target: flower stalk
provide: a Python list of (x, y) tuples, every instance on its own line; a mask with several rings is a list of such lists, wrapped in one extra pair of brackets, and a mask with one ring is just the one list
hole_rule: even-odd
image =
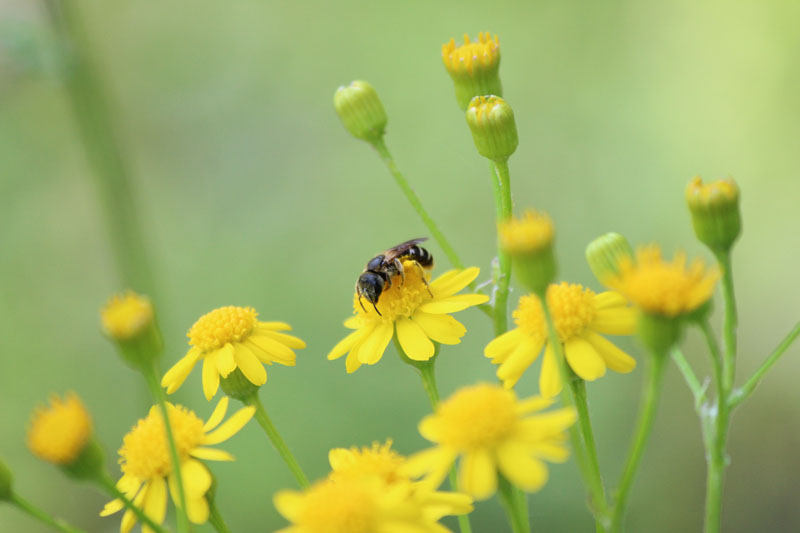
[(22, 511), (37, 520), (63, 533), (87, 533), (83, 530), (72, 526), (62, 519), (54, 516), (37, 507), (21, 497), (17, 494), (12, 492), (8, 501)]
[(97, 477), (95, 481), (99, 487), (109, 494), (112, 498), (119, 499), (128, 510), (132, 511), (139, 521), (157, 533), (166, 533), (165, 529), (156, 523), (146, 515), (142, 509), (134, 504), (123, 492), (119, 490), (114, 482), (106, 472), (102, 475)]
[(528, 517), (527, 505), (523, 506), (519, 497), (519, 492), (503, 475), (498, 473), (498, 492), (502, 503), (510, 522), (513, 533), (528, 533), (531, 531)]
[[(507, 330), (508, 300), (512, 264), (510, 254), (503, 249), (498, 238), (498, 252), (499, 274), (495, 288), (494, 303), (494, 313), (493, 317), (495, 338)], [(492, 171), (492, 180), (496, 211), (496, 219), (498, 223), (509, 220), (512, 215), (512, 204), (510, 184), (510, 174), (507, 160), (492, 161), (491, 165)]]

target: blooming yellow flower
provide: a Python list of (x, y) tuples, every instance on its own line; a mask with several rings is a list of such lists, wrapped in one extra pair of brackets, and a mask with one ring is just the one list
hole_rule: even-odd
[(383, 291), (377, 304), (380, 314), (368, 304), (363, 310), (356, 293), (353, 301), (354, 315), (343, 323), (347, 328), (355, 330), (343, 339), (330, 351), (327, 357), (331, 361), (347, 354), (346, 371), (351, 374), (363, 364), (375, 364), (380, 360), (388, 344), (395, 333), (404, 352), (411, 360), (426, 361), (434, 355), (434, 342), (445, 344), (458, 344), (467, 328), (448, 314), (487, 302), (489, 296), (478, 294), (456, 294), (474, 280), (480, 274), (477, 267), (448, 271), (427, 286), (423, 278), (426, 274), (412, 261), (404, 261), (405, 282), (397, 275), (393, 280), (390, 288)]
[(554, 228), (552, 220), (546, 213), (541, 213), (534, 210), (527, 210), (521, 217), (511, 218), (498, 224), (498, 235), (500, 240), (501, 248), (512, 255), (535, 253), (552, 245), (554, 234)]
[[(253, 417), (255, 407), (243, 407), (220, 425), (226, 413), (229, 401), (228, 397), (223, 397), (205, 424), (194, 412), (180, 405), (167, 404), (172, 429), (179, 458), (189, 520), (198, 525), (208, 520), (209, 508), (205, 495), (211, 486), (212, 480), (211, 474), (200, 460), (232, 461), (233, 457), (225, 451), (207, 447), (225, 441), (238, 432)], [(119, 460), (123, 474), (116, 487), (158, 525), (163, 523), (167, 508), (167, 491), (171, 494), (174, 502), (178, 503), (177, 486), (171, 464), (169, 446), (161, 413), (157, 406), (152, 406), (146, 418), (140, 419), (135, 427), (124, 437)], [(135, 526), (136, 516), (128, 509), (123, 516), (120, 529), (121, 533), (127, 533)], [(124, 507), (123, 501), (116, 499), (106, 504), (100, 515), (107, 516), (117, 512)]]
[[(632, 371), (636, 364), (635, 360), (599, 334), (629, 335), (634, 332), (636, 324), (635, 313), (622, 296), (611, 291), (598, 294), (580, 285), (563, 282), (548, 286), (546, 295), (558, 335), (563, 344), (565, 357), (572, 370), (584, 380), (592, 381), (604, 375), (607, 368), (623, 374)], [(507, 388), (513, 387), (527, 368), (535, 361), (545, 345), (545, 349), (539, 383), (540, 393), (545, 397), (554, 397), (563, 388), (555, 352), (549, 342), (547, 328), (541, 302), (535, 294), (520, 297), (519, 307), (512, 314), (517, 327), (501, 335), (489, 343), (484, 350), (485, 356), (491, 358), (493, 363), (500, 364), (497, 374)]]
[(257, 320), (258, 313), (251, 307), (228, 306), (213, 310), (198, 319), (187, 334), (191, 348), (163, 377), (161, 385), (167, 388), (167, 393), (172, 393), (180, 387), (198, 361), (203, 360), (202, 380), (205, 397), (210, 400), (218, 391), (220, 376), (224, 378), (238, 368), (249, 381), (257, 386), (263, 385), (268, 378), (262, 363), (270, 365), (274, 362), (288, 366), (295, 366), (296, 356), (293, 349), (305, 348), (306, 344), (299, 338), (279, 332), (292, 329), (285, 322), (262, 322)]
[(105, 333), (114, 339), (121, 340), (130, 339), (138, 335), (153, 322), (154, 312), (150, 300), (130, 290), (122, 294), (115, 295), (111, 298), (101, 313), (101, 320)]
[(76, 461), (90, 440), (92, 433), (92, 424), (89, 414), (75, 393), (67, 393), (62, 401), (57, 395), (51, 395), (49, 407), (39, 407), (33, 413), (27, 437), (27, 444), (32, 453), (41, 459), (57, 465), (67, 465)]
[(444, 65), (453, 81), (457, 103), (462, 110), (466, 110), (472, 97), (488, 95), (502, 96), (502, 86), (499, 76), (500, 52), (499, 40), (496, 35), (493, 40), (491, 35), (487, 32), (480, 33), (476, 41), (470, 41), (469, 36), (464, 34), (464, 44), (459, 46), (453, 38), (442, 46), (442, 57)]
[(418, 427), (423, 437), (438, 445), (411, 456), (406, 467), (408, 473), (415, 476), (422, 475), (434, 486), (441, 484), (456, 459), (460, 456), (459, 489), (479, 499), (486, 499), (496, 491), (498, 471), (514, 485), (526, 491), (537, 491), (547, 482), (548, 472), (543, 459), (554, 462), (563, 462), (568, 456), (564, 430), (574, 423), (576, 415), (572, 408), (563, 408), (544, 413), (533, 414), (549, 406), (553, 400), (539, 397), (518, 400), (514, 392), (493, 384), (481, 384), (461, 389), (438, 406), (435, 413), (424, 418)]
[(711, 299), (715, 284), (719, 277), (719, 272), (716, 267), (706, 268), (702, 260), (697, 259), (687, 266), (685, 253), (678, 252), (671, 262), (664, 261), (659, 246), (651, 245), (637, 250), (636, 261), (626, 258), (621, 259), (619, 275), (610, 277), (605, 283), (619, 292), (646, 313), (670, 317), (674, 317), (693, 312)]

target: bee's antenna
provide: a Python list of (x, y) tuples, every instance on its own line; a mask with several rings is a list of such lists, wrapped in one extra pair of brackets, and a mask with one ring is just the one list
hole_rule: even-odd
[(363, 307), (362, 296), (363, 295), (359, 294), (359, 298), (358, 298), (360, 306), (363, 308), (361, 309), (365, 311), (363, 312), (366, 312), (366, 310), (364, 306)]

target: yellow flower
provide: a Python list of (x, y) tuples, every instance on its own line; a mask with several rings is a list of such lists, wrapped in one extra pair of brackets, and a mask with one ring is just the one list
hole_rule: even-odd
[(685, 253), (678, 252), (671, 262), (663, 261), (659, 246), (652, 245), (638, 249), (635, 261), (625, 258), (621, 259), (619, 275), (610, 277), (606, 283), (619, 292), (645, 313), (670, 317), (674, 317), (690, 313), (709, 301), (712, 296), (715, 284), (719, 276), (717, 268), (705, 268), (703, 260), (697, 259), (687, 266)]
[(163, 377), (161, 385), (167, 388), (167, 393), (172, 393), (180, 387), (198, 361), (203, 360), (202, 380), (205, 397), (210, 400), (218, 390), (220, 377), (225, 378), (238, 367), (247, 380), (257, 386), (263, 385), (268, 378), (262, 363), (270, 365), (274, 362), (288, 366), (294, 366), (296, 361), (295, 349), (305, 348), (306, 344), (299, 338), (279, 332), (292, 329), (285, 322), (262, 322), (257, 320), (258, 313), (251, 307), (228, 306), (216, 309), (200, 317), (187, 334), (191, 348)]
[(527, 210), (522, 216), (500, 222), (498, 226), (498, 233), (502, 249), (512, 255), (536, 253), (552, 245), (554, 234), (554, 228), (551, 218), (545, 213), (541, 213), (534, 210)]
[(453, 345), (458, 343), (467, 330), (463, 325), (448, 314), (487, 302), (489, 296), (478, 294), (455, 294), (474, 280), (479, 275), (479, 269), (475, 267), (447, 272), (426, 286), (423, 276), (428, 276), (412, 261), (404, 261), (405, 282), (398, 275), (393, 279), (390, 288), (383, 291), (377, 304), (380, 315), (368, 304), (363, 310), (356, 293), (353, 300), (354, 315), (343, 323), (347, 328), (355, 330), (339, 342), (326, 357), (331, 361), (347, 354), (346, 371), (351, 374), (363, 364), (375, 364), (380, 360), (388, 344), (395, 333), (404, 352), (411, 360), (426, 361), (434, 355), (434, 342)]
[(468, 35), (464, 34), (464, 45), (457, 46), (454, 38), (442, 46), (442, 57), (444, 65), (453, 81), (457, 103), (462, 110), (466, 110), (471, 99), (476, 96), (484, 96), (489, 95), (502, 96), (502, 86), (499, 76), (500, 48), (497, 36), (492, 39), (490, 33), (479, 33), (477, 41), (471, 42)]
[[(636, 364), (635, 360), (599, 334), (628, 335), (634, 333), (636, 322), (635, 314), (622, 296), (611, 291), (598, 294), (580, 285), (563, 282), (548, 287), (546, 296), (567, 362), (574, 372), (584, 380), (591, 381), (603, 376), (608, 368), (617, 372), (627, 373), (633, 370)], [(486, 346), (484, 353), (493, 363), (500, 364), (497, 374), (507, 388), (513, 387), (527, 368), (535, 361), (545, 345), (545, 349), (539, 383), (540, 393), (547, 398), (557, 395), (562, 387), (561, 379), (555, 352), (549, 342), (546, 323), (541, 302), (534, 294), (520, 297), (519, 307), (512, 313), (517, 327), (499, 336)]]
[[(243, 407), (220, 425), (226, 414), (229, 398), (223, 397), (205, 424), (194, 412), (180, 405), (167, 404), (172, 429), (179, 458), (189, 520), (197, 525), (208, 521), (209, 509), (205, 496), (212, 483), (211, 472), (197, 459), (207, 460), (232, 461), (233, 457), (225, 451), (207, 447), (227, 440), (239, 431), (253, 417), (255, 407)], [(123, 474), (116, 487), (157, 524), (163, 523), (167, 508), (167, 491), (171, 494), (174, 502), (178, 502), (176, 481), (172, 469), (168, 442), (160, 409), (154, 405), (150, 410), (147, 417), (139, 420), (136, 426), (124, 437), (119, 460)], [(132, 511), (127, 510), (123, 516), (120, 529), (121, 533), (127, 533), (135, 526), (136, 518)], [(107, 516), (117, 512), (125, 506), (120, 499), (116, 499), (106, 504), (100, 515)]]
[(51, 395), (49, 407), (40, 407), (35, 410), (32, 417), (27, 437), (27, 444), (32, 453), (41, 459), (57, 465), (68, 465), (75, 462), (88, 444), (92, 434), (92, 424), (89, 414), (75, 393), (67, 393), (62, 401), (57, 395)]
[(138, 335), (153, 322), (154, 314), (150, 300), (131, 291), (127, 291), (123, 294), (114, 295), (109, 301), (101, 313), (101, 320), (105, 333), (116, 340), (128, 340)]
[(526, 491), (537, 491), (547, 482), (548, 472), (543, 459), (554, 462), (564, 462), (568, 456), (564, 430), (574, 423), (576, 416), (573, 408), (563, 408), (544, 413), (533, 414), (549, 406), (553, 400), (539, 397), (518, 400), (514, 392), (493, 384), (481, 384), (461, 389), (437, 407), (435, 413), (424, 418), (418, 427), (423, 437), (438, 445), (410, 457), (406, 470), (411, 476), (423, 475), (434, 486), (441, 484), (456, 459), (460, 456), (459, 489), (479, 499), (486, 499), (496, 492), (498, 471), (514, 485)]

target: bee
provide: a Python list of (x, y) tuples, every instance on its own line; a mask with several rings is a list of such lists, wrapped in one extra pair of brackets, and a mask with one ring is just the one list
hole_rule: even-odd
[[(400, 275), (402, 284), (405, 280), (405, 273), (402, 260), (412, 260), (420, 270), (432, 268), (434, 263), (432, 254), (418, 244), (424, 241), (428, 238), (417, 238), (399, 244), (372, 258), (367, 264), (363, 272), (359, 277), (356, 284), (356, 290), (361, 307), (366, 311), (362, 302), (362, 298), (366, 298), (373, 306), (376, 312), (381, 315), (376, 305), (383, 291), (391, 287), (393, 277)], [(420, 276), (426, 286), (428, 285), (424, 275)]]

